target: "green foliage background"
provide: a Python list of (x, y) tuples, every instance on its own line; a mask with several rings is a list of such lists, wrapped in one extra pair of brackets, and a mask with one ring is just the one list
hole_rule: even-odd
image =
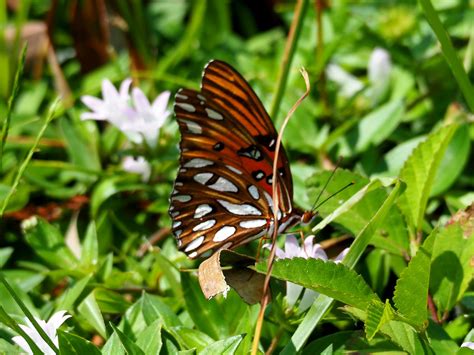
[[(168, 199), (178, 167), (178, 127), (173, 116), (162, 127), (156, 149), (127, 143), (125, 136), (113, 126), (79, 118), (86, 109), (79, 99), (84, 95), (100, 96), (101, 82), (106, 77), (117, 85), (129, 76), (152, 100), (165, 89), (174, 93), (181, 87), (198, 89), (203, 66), (213, 57), (230, 63), (250, 82), (278, 126), (305, 88), (298, 69), (304, 65), (311, 79), (312, 91), (292, 117), (283, 138), (293, 173), (295, 205), (309, 209), (341, 154), (345, 158), (321, 198), (327, 197), (351, 181), (355, 184), (321, 206), (316, 222), (304, 228), (306, 236), (317, 231), (316, 238), (331, 256), (351, 243), (350, 251), (341, 264), (306, 259), (276, 260), (272, 279), (273, 300), (266, 313), (259, 350), (303, 354), (390, 351), (418, 354), (470, 352), (460, 344), (473, 340), (474, 292), (472, 282), (474, 247), (474, 158), (471, 149), (474, 139), (474, 93), (470, 83), (473, 77), (474, 33), (472, 4), (462, 0), (422, 0), (418, 2), (302, 1), (299, 24), (291, 41), (287, 35), (295, 15), (295, 1), (262, 2), (209, 0), (80, 2), (27, 0), (11, 6), (0, 0), (0, 117), (2, 128), (0, 179), (0, 270), (0, 352), (19, 352), (11, 341), (28, 314), (47, 320), (57, 310), (67, 310), (72, 316), (58, 333), (60, 353), (146, 354), (167, 353), (249, 353), (259, 307), (246, 305), (235, 292), (208, 301), (203, 296), (193, 270), (198, 265), (179, 252), (169, 232)], [(50, 30), (57, 65), (47, 61), (44, 54), (27, 52), (23, 71), (20, 36), (7, 36), (9, 30), (26, 28), (34, 21), (43, 21)], [(107, 42), (87, 34), (80, 41), (74, 33), (74, 11), (93, 7), (103, 3), (105, 11), (94, 13), (111, 34)], [(321, 293), (311, 308), (303, 312), (286, 304), (284, 281), (290, 281)], [(368, 60), (376, 47), (387, 50), (392, 68), (386, 81), (372, 82), (368, 77)], [(153, 168), (148, 182), (122, 168), (123, 157), (144, 156)], [(85, 63), (77, 46), (96, 38), (108, 60), (99, 63), (92, 54)], [(332, 79), (327, 69), (336, 66), (361, 85), (347, 95), (347, 77), (341, 84)], [(240, 250), (254, 257), (257, 242)], [(254, 270), (264, 273), (267, 267), (261, 261)], [(43, 61), (39, 74), (34, 68)]]

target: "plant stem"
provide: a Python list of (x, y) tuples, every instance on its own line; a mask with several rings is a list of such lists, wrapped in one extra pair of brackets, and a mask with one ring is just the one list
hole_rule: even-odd
[(430, 0), (419, 0), (420, 3), (428, 22), (433, 30), (437, 38), (441, 45), (441, 50), (458, 84), (472, 113), (474, 111), (474, 91), (472, 86), (453, 45), (450, 38)]
[(308, 5), (309, 0), (298, 0), (296, 5), (293, 19), (285, 47), (278, 78), (277, 85), (277, 89), (273, 98), (270, 110), (270, 116), (275, 120), (280, 108), (281, 102), (286, 86), (288, 80), (289, 68), (291, 67), (291, 63), (295, 53), (297, 43), (301, 33), (303, 21), (307, 12), (306, 10)]

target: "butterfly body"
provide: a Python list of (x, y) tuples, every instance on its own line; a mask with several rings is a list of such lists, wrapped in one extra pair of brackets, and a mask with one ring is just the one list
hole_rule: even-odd
[[(229, 65), (214, 59), (205, 67), (200, 92), (183, 88), (176, 94), (174, 108), (181, 134), (180, 151), (180, 167), (170, 199), (170, 215), (173, 221), (173, 233), (178, 241), (179, 248), (192, 258), (221, 249), (231, 249), (273, 232), (274, 218), (272, 193), (273, 171), (277, 134), (272, 122), (259, 99), (242, 76)], [(278, 219), (279, 233), (303, 219), (304, 213), (293, 206), (292, 198), (293, 192), (291, 172), (285, 150), (281, 147), (277, 162)]]

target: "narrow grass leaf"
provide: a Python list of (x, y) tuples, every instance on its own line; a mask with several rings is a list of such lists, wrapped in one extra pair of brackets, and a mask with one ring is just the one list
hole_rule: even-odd
[(407, 185), (405, 192), (398, 201), (398, 205), (405, 216), (410, 226), (417, 232), (421, 229), (428, 200), (433, 182), (447, 146), (458, 126), (454, 124), (442, 127), (428, 136), (426, 140), (418, 145), (404, 164), (399, 176)]
[(434, 241), (438, 231), (434, 230), (419, 249), (414, 257), (410, 261), (408, 265), (402, 272), (396, 284), (393, 300), (397, 309), (406, 319), (410, 324), (420, 331), (427, 326), (427, 302), (430, 272), (431, 255)]
[(50, 108), (47, 116), (45, 121), (41, 127), (35, 139), (35, 140), (26, 157), (20, 166), (14, 180), (9, 192), (3, 201), (3, 205), (0, 209), (0, 218), (3, 217), (4, 212), (12, 195), (14, 194), (22, 176), (32, 157), (37, 148), (38, 144), (46, 129), (49, 124), (55, 115), (56, 109), (59, 103), (59, 98), (53, 102)]

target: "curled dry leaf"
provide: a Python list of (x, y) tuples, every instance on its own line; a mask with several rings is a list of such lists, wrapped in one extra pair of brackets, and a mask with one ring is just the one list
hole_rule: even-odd
[(254, 259), (244, 255), (239, 254), (229, 250), (220, 250), (204, 261), (199, 267), (198, 275), (200, 285), (205, 297), (209, 299), (219, 294), (223, 294), (225, 296), (232, 287), (246, 303), (254, 304), (260, 301), (263, 293), (263, 287), (265, 276), (257, 273), (247, 267), (255, 263)]
[(447, 223), (449, 225), (455, 223), (459, 223), (463, 231), (464, 238), (470, 238), (474, 233), (474, 203), (465, 209), (457, 212), (453, 215)]

